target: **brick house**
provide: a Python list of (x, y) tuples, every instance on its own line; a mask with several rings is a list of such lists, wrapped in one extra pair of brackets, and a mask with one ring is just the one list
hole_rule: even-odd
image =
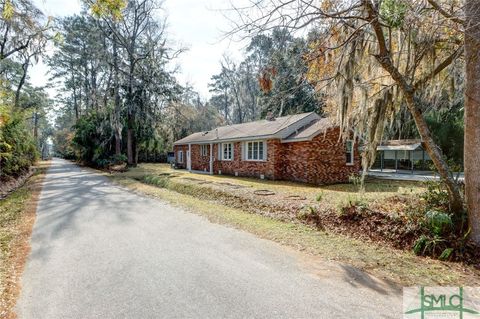
[(315, 184), (326, 184), (346, 182), (351, 174), (359, 172), (360, 168), (360, 162), (357, 144), (350, 140), (343, 141), (340, 136), (340, 129), (327, 118), (323, 118), (312, 112), (220, 127), (210, 131), (194, 133), (174, 143), (175, 162), (177, 167), (212, 174), (222, 174), (263, 178), (275, 180), (286, 180), (303, 182)]

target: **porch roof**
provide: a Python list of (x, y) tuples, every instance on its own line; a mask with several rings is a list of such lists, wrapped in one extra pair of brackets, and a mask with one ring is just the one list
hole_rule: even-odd
[(402, 140), (390, 140), (382, 142), (377, 148), (378, 151), (384, 151), (388, 150), (395, 151), (414, 151), (418, 149), (423, 149), (423, 145), (421, 140), (417, 139), (406, 139)]

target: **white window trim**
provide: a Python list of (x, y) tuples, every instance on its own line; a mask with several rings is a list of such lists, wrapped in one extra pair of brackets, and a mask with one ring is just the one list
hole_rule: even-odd
[[(244, 142), (243, 146), (244, 148), (244, 156), (243, 160), (247, 161), (256, 162), (266, 162), (267, 160), (267, 144), (265, 140), (255, 140), (253, 141), (248, 141)], [(248, 144), (250, 143), (263, 143), (263, 159), (249, 159), (248, 156)], [(259, 151), (258, 154), (260, 154)]]
[[(221, 155), (222, 161), (233, 161), (234, 157), (234, 143), (221, 143)], [(231, 158), (225, 158), (225, 152), (224, 145), (231, 145)]]
[[(354, 144), (353, 140), (348, 140), (344, 143), (346, 143), (345, 147), (346, 148), (347, 147), (347, 143), (351, 143), (352, 147), (351, 145), (351, 160), (350, 162), (346, 162), (346, 165), (349, 166), (353, 166), (354, 164)], [(345, 153), (345, 154), (347, 153), (345, 148)]]
[(206, 157), (209, 156), (208, 147), (208, 145), (206, 144), (201, 144), (200, 147), (200, 153), (202, 157)]
[(179, 150), (177, 154), (178, 158), (178, 163), (182, 163), (182, 165), (184, 161), (183, 158), (183, 152), (181, 149), (180, 152)]

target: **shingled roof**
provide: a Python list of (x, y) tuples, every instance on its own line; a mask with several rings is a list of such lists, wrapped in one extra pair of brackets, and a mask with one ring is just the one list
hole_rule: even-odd
[(197, 144), (217, 142), (228, 141), (233, 141), (251, 139), (264, 139), (269, 138), (290, 139), (297, 134), (313, 134), (315, 130), (322, 128), (330, 123), (321, 118), (314, 112), (305, 113), (280, 117), (270, 120), (262, 120), (253, 122), (224, 126), (205, 132), (197, 132), (175, 142), (174, 145), (180, 145), (197, 143)]
[(310, 140), (314, 137), (321, 133), (323, 133), (329, 128), (335, 126), (334, 122), (329, 118), (320, 118), (313, 121), (306, 126), (302, 128), (286, 138), (283, 142), (287, 143), (292, 142), (303, 140)]

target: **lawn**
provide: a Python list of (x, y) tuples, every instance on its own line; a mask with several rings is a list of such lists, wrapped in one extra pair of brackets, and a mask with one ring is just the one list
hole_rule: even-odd
[[(385, 279), (395, 285), (460, 285), (465, 284), (476, 285), (480, 284), (479, 271), (472, 267), (457, 263), (445, 262), (416, 256), (410, 251), (394, 249), (375, 242), (360, 240), (341, 234), (293, 222), (288, 222), (267, 216), (249, 213), (243, 208), (225, 204), (220, 200), (210, 200), (200, 199), (199, 188), (205, 193), (204, 185), (196, 183), (194, 195), (185, 194), (186, 190), (174, 191), (179, 186), (159, 187), (141, 182), (146, 175), (171, 176), (165, 174), (174, 174), (173, 178), (183, 185), (190, 185), (190, 178), (217, 183), (226, 183), (237, 184), (260, 190), (266, 188), (287, 194), (304, 194), (314, 202), (318, 193), (323, 190), (329, 197), (344, 196), (356, 193), (352, 185), (338, 185), (317, 187), (286, 182), (275, 182), (258, 180), (247, 178), (237, 178), (222, 176), (199, 175), (170, 169), (167, 165), (151, 164), (144, 164), (125, 173), (109, 175), (114, 181), (139, 193), (159, 198), (196, 214), (204, 216), (213, 222), (223, 224), (250, 232), (260, 237), (274, 241), (304, 253), (315, 261), (322, 260), (331, 260), (350, 265), (363, 270), (377, 277)], [(377, 201), (376, 196), (395, 196), (401, 194), (420, 193), (424, 186), (415, 183), (399, 182), (372, 181), (368, 183), (366, 196)]]
[[(165, 164), (142, 164), (124, 173), (115, 173), (110, 175), (115, 181), (136, 191), (160, 198), (206, 217), (212, 221), (228, 225), (251, 232), (259, 236), (329, 260), (334, 260), (351, 265), (375, 275), (404, 285), (463, 284), (474, 282), (480, 283), (479, 270), (461, 263), (446, 262), (415, 256), (412, 251), (413, 242), (418, 236), (418, 228), (412, 227), (407, 216), (418, 207), (427, 188), (422, 182), (367, 179), (364, 192), (360, 192), (358, 186), (351, 184), (342, 184), (318, 186), (282, 181), (272, 181), (249, 178), (190, 173), (185, 170), (175, 170)], [(352, 203), (368, 208), (366, 215), (350, 215), (344, 211)], [(306, 212), (311, 215), (306, 218), (300, 217)]]
[(198, 184), (202, 182), (209, 182), (213, 184), (201, 184), (205, 186), (216, 186), (235, 189), (237, 185), (248, 189), (252, 192), (262, 190), (268, 190), (275, 193), (274, 198), (277, 200), (287, 201), (291, 199), (305, 198), (304, 203), (317, 204), (320, 202), (326, 207), (330, 207), (334, 208), (347, 202), (353, 200), (361, 200), (370, 203), (380, 202), (387, 198), (398, 196), (415, 196), (425, 191), (425, 187), (422, 183), (411, 181), (391, 181), (376, 179), (370, 179), (365, 183), (365, 192), (359, 192), (358, 186), (351, 184), (340, 184), (320, 186), (284, 181), (273, 181), (242, 177), (235, 177), (223, 175), (213, 175), (189, 173), (187, 170), (177, 170), (173, 169), (167, 164), (142, 164), (137, 167), (131, 169), (127, 172), (122, 174), (123, 176), (138, 179), (148, 175), (152, 176), (169, 177), (171, 181), (185, 182), (189, 183), (194, 182)]
[(14, 191), (4, 199), (0, 201), (0, 318), (8, 318), (13, 317), (13, 309), (19, 290), (19, 281), (29, 250), (29, 241), (35, 217), (36, 206), (44, 174), (49, 164), (48, 162), (39, 162), (36, 167), (36, 171), (33, 176), (28, 179), (25, 184)]

